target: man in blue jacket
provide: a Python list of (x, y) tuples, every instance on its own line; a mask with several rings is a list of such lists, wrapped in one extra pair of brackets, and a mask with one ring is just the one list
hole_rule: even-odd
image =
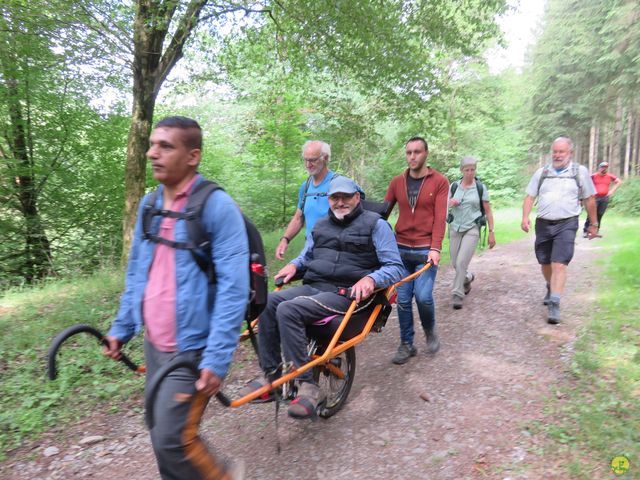
[[(118, 313), (106, 338), (109, 344), (104, 353), (113, 358), (120, 358), (120, 347), (145, 327), (144, 349), (148, 380), (163, 365), (177, 357), (195, 362), (201, 369), (198, 377), (183, 369), (178, 370), (164, 380), (157, 394), (154, 413), (155, 423), (150, 434), (161, 477), (166, 480), (213, 478), (232, 478), (226, 467), (210, 455), (197, 435), (185, 435), (188, 417), (197, 406), (187, 400), (198, 390), (209, 397), (217, 393), (232, 361), (249, 296), (249, 280), (248, 276), (249, 250), (244, 220), (235, 202), (223, 190), (215, 190), (208, 198), (202, 212), (202, 224), (210, 237), (212, 261), (215, 267), (216, 283), (211, 283), (190, 252), (144, 238), (141, 214), (148, 197), (141, 201), (126, 276), (126, 284)], [(147, 156), (151, 162), (154, 178), (160, 182), (155, 208), (183, 212), (193, 188), (204, 180), (196, 171), (201, 159), (202, 133), (197, 121), (183, 117), (169, 117), (158, 122), (150, 137), (150, 145)], [(168, 216), (156, 216), (151, 223), (152, 233), (169, 241), (182, 242), (188, 240), (185, 219)]]

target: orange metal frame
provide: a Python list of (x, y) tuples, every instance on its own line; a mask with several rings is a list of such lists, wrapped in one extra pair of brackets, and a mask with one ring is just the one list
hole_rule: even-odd
[[(338, 344), (338, 342), (352, 315), (358, 304), (354, 300), (350, 306), (325, 351), (322, 355), (313, 355), (311, 361), (285, 374), (271, 383), (260, 388), (247, 395), (235, 400), (231, 401), (230, 407), (239, 407), (271, 391), (292, 380), (301, 374), (321, 364), (325, 364), (331, 359), (352, 347), (362, 342), (369, 333), (383, 306), (379, 304), (375, 306), (366, 323), (361, 333), (351, 339)], [(428, 262), (422, 268), (391, 286), (386, 288), (385, 295), (389, 300), (398, 286), (414, 279), (423, 273), (431, 267), (432, 263)], [(245, 340), (250, 337), (246, 330), (240, 337), (241, 340)], [(258, 323), (257, 319), (250, 324), (253, 329)], [(331, 368), (330, 363), (326, 368)]]

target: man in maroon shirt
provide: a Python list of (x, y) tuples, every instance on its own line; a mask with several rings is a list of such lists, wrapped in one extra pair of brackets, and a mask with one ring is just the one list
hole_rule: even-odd
[(397, 300), (401, 342), (397, 352), (391, 362), (402, 365), (418, 353), (413, 344), (414, 336), (412, 302), (414, 294), (421, 323), (425, 333), (428, 353), (435, 354), (439, 349), (440, 345), (435, 326), (435, 307), (432, 293), (446, 227), (447, 206), (449, 183), (445, 177), (427, 164), (428, 148), (426, 140), (421, 137), (413, 137), (407, 142), (405, 150), (408, 167), (404, 173), (393, 178), (384, 199), (393, 205), (397, 203), (399, 208), (399, 217), (395, 227), (397, 241), (400, 254), (408, 274), (413, 273), (422, 267), (427, 260), (434, 262), (431, 268), (414, 280), (403, 284), (399, 287)]
[[(601, 162), (599, 165), (599, 171), (592, 174), (591, 177), (596, 189), (596, 198), (597, 218), (599, 229), (602, 229), (602, 218), (608, 206), (610, 196), (618, 189), (622, 182), (619, 178), (612, 174), (608, 173), (609, 162)], [(588, 216), (584, 224), (583, 235), (586, 239), (588, 228), (590, 224)], [(598, 236), (602, 236), (600, 233)]]

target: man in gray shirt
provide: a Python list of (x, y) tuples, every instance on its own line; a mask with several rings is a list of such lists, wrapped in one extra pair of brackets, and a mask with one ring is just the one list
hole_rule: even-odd
[(537, 196), (538, 206), (535, 227), (536, 238), (535, 243), (535, 253), (547, 285), (547, 292), (543, 303), (548, 306), (548, 323), (557, 324), (560, 320), (560, 300), (566, 282), (567, 267), (573, 256), (576, 233), (578, 228), (578, 217), (581, 211), (581, 200), (586, 208), (590, 223), (588, 234), (589, 240), (596, 237), (598, 229), (595, 200), (595, 188), (588, 171), (585, 167), (573, 162), (573, 143), (568, 137), (559, 137), (552, 143), (552, 163), (537, 170), (532, 177), (527, 187), (524, 201), (521, 228), (527, 233), (530, 228), (529, 216)]

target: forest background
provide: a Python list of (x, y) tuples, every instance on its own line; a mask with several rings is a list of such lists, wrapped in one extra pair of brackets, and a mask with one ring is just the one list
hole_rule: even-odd
[[(294, 212), (297, 192), (306, 175), (301, 160), (301, 146), (306, 139), (323, 139), (332, 145), (332, 169), (357, 179), (371, 199), (381, 199), (392, 176), (404, 169), (403, 146), (408, 137), (419, 134), (430, 140), (430, 163), (452, 179), (458, 177), (458, 161), (466, 154), (480, 158), (479, 173), (497, 204), (519, 202), (530, 172), (545, 161), (552, 138), (566, 134), (576, 141), (576, 159), (594, 171), (599, 161), (610, 161), (610, 172), (625, 178), (639, 175), (640, 125), (636, 95), (640, 80), (640, 6), (633, 0), (548, 1), (535, 45), (530, 49), (524, 69), (490, 73), (485, 52), (503, 42), (496, 21), (511, 8), (504, 0), (364, 1), (257, 1), (209, 2), (205, 0), (116, 2), (108, 0), (4, 1), (0, 9), (0, 291), (53, 276), (66, 277), (121, 263), (125, 258), (140, 196), (154, 186), (144, 154), (153, 120), (177, 113), (198, 119), (206, 135), (201, 172), (223, 185), (263, 232), (281, 230)], [(629, 181), (621, 193), (635, 199), (629, 211), (638, 210), (638, 181)]]

